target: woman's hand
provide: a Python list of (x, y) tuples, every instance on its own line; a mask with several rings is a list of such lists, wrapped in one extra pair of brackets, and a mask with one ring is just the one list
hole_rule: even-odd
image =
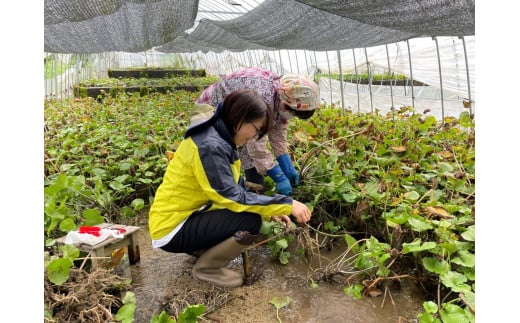
[(279, 216), (273, 216), (272, 215), (271, 220), (278, 222), (282, 221), (285, 225), (286, 228), (290, 228), (290, 226), (292, 222), (288, 215), (281, 215)]
[(293, 206), (292, 214), (295, 218), (297, 223), (305, 223), (309, 221), (312, 215), (310, 210), (305, 204), (293, 199), (292, 207)]

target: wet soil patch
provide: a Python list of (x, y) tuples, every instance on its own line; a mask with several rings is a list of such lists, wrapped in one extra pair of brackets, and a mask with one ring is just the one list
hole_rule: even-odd
[[(317, 276), (318, 268), (326, 267), (327, 261), (331, 261), (341, 254), (341, 250), (332, 250), (321, 253), (320, 258), (311, 262), (295, 257), (286, 265), (282, 265), (277, 259), (272, 257), (266, 246), (260, 246), (249, 251), (250, 260), (256, 280), (251, 284), (232, 289), (221, 288), (193, 279), (190, 272), (197, 258), (186, 254), (173, 254), (151, 248), (147, 229), (143, 228), (139, 233), (141, 260), (138, 264), (124, 268), (122, 273), (132, 278), (132, 287), (137, 299), (137, 306), (134, 322), (150, 322), (151, 318), (163, 311), (174, 317), (189, 305), (204, 304), (206, 308), (205, 320), (217, 322), (278, 322), (276, 308), (269, 302), (275, 297), (289, 296), (293, 301), (279, 310), (278, 315), (282, 322), (360, 322), (395, 323), (416, 322), (416, 315), (422, 311), (423, 295), (412, 281), (403, 280), (399, 289), (383, 288), (382, 294), (376, 297), (366, 296), (359, 300), (346, 295), (343, 290), (345, 286), (345, 277), (337, 276), (327, 282), (317, 281), (317, 288), (311, 287), (311, 279)], [(236, 271), (243, 271), (242, 257), (238, 257), (228, 266)]]

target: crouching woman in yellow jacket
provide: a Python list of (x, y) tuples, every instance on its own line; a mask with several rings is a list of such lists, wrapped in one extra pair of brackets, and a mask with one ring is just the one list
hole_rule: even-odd
[(306, 205), (287, 196), (278, 194), (271, 196), (260, 195), (246, 190), (244, 180), (240, 175), (241, 166), (237, 148), (251, 140), (255, 140), (267, 133), (272, 126), (272, 112), (264, 100), (255, 91), (243, 89), (232, 92), (214, 109), (208, 105), (197, 105), (191, 115), (191, 123), (166, 170), (163, 181), (159, 187), (149, 213), (149, 227), (153, 247), (174, 253), (201, 254), (192, 271), (194, 278), (224, 287), (236, 287), (243, 284), (243, 276), (227, 267), (228, 263), (239, 256), (242, 250), (254, 241), (254, 237), (258, 235), (263, 220), (284, 221), (288, 226), (292, 223), (288, 215), (292, 214), (297, 222), (303, 223), (310, 221), (311, 213)]

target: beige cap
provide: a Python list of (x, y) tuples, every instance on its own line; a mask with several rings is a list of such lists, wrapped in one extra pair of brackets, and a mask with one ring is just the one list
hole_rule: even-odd
[(319, 105), (319, 86), (314, 82), (310, 76), (306, 75), (298, 75), (288, 74), (283, 76), (280, 81), (280, 87), (279, 92), (282, 103), (286, 104), (294, 110), (307, 111), (316, 109)]

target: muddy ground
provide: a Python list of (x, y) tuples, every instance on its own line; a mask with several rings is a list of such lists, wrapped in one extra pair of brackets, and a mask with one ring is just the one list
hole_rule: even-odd
[[(214, 322), (249, 322), (254, 323), (289, 322), (349, 322), (378, 323), (417, 322), (416, 317), (422, 310), (423, 295), (411, 281), (402, 280), (400, 289), (385, 289), (380, 296), (374, 297), (367, 296), (357, 300), (343, 292), (346, 277), (336, 277), (329, 282), (319, 281), (317, 288), (312, 288), (310, 278), (316, 277), (317, 270), (326, 266), (328, 260), (332, 260), (344, 251), (338, 248), (328, 251), (321, 251), (319, 257), (314, 257), (311, 263), (302, 258), (294, 258), (286, 265), (282, 265), (277, 259), (272, 257), (265, 244), (249, 251), (250, 261), (257, 279), (254, 283), (231, 289), (220, 288), (192, 279), (191, 270), (197, 258), (184, 254), (173, 254), (160, 250), (152, 249), (146, 225), (142, 225), (139, 234), (141, 261), (133, 266), (123, 264), (120, 275), (132, 278), (132, 289), (137, 299), (137, 306), (134, 323), (148, 323), (154, 315), (158, 315), (163, 310), (171, 315), (180, 312), (185, 306), (203, 303), (206, 307), (207, 312), (201, 321)], [(278, 313), (274, 305), (269, 302), (274, 298), (290, 296), (292, 300), (287, 306), (279, 308)], [(243, 272), (242, 256), (230, 263), (230, 268)]]

